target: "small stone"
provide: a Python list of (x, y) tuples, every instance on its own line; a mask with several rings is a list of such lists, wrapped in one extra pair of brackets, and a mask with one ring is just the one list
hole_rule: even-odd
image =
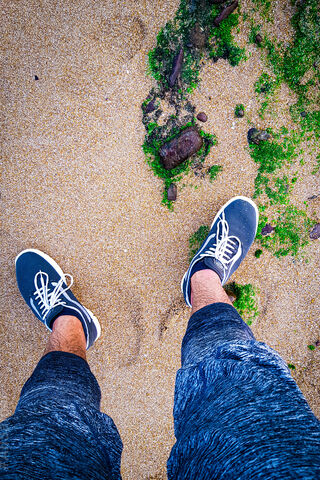
[(315, 343), (316, 348), (317, 347), (320, 346), (320, 340), (317, 340)]
[(247, 136), (249, 144), (252, 143), (258, 144), (262, 141), (265, 141), (270, 139), (271, 137), (271, 135), (267, 132), (263, 130), (259, 130), (255, 128), (250, 128), (247, 134)]
[(243, 109), (240, 109), (236, 110), (236, 117), (238, 118), (242, 118), (244, 115), (244, 111)]
[(317, 223), (313, 228), (309, 234), (310, 239), (318, 239), (320, 236), (320, 223)]
[(262, 40), (263, 40), (261, 34), (258, 33), (255, 38), (255, 40), (258, 45), (261, 44)]
[(171, 184), (168, 189), (167, 191), (167, 195), (168, 201), (175, 201), (177, 197), (177, 188), (176, 184)]
[(156, 99), (155, 98), (153, 99), (146, 105), (145, 104), (144, 111), (146, 113), (150, 113), (156, 109), (156, 107), (155, 103)]
[(194, 127), (189, 127), (184, 130), (176, 137), (169, 142), (165, 143), (160, 149), (159, 154), (163, 164), (164, 168), (168, 170), (174, 168), (190, 157), (200, 149), (203, 143), (202, 138)]
[(275, 229), (275, 227), (272, 227), (270, 223), (269, 225), (268, 223), (262, 228), (261, 233), (261, 235), (265, 236), (271, 234)]
[(174, 85), (181, 71), (183, 63), (184, 56), (184, 52), (182, 47), (181, 47), (178, 54), (174, 57), (170, 76), (169, 77), (169, 85), (171, 89)]
[(206, 122), (208, 118), (206, 114), (203, 112), (201, 112), (199, 113), (198, 114), (196, 118), (200, 121), (203, 122)]
[(34, 81), (35, 79), (36, 81), (40, 79), (39, 78), (36, 74), (34, 77)]
[(236, 0), (231, 3), (231, 4), (224, 8), (223, 9), (220, 13), (213, 21), (214, 25), (217, 26), (231, 14), (238, 6), (238, 0)]
[(303, 118), (307, 116), (307, 113), (305, 111), (301, 111), (303, 112), (300, 112), (301, 117), (303, 117)]

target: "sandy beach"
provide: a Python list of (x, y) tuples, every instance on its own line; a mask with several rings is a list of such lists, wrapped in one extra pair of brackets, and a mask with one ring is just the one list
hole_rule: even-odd
[[(153, 47), (159, 29), (175, 14), (179, 1), (162, 1), (70, 0), (9, 0), (2, 3), (3, 63), (1, 93), (4, 110), (2, 131), (0, 340), (1, 344), (1, 420), (13, 414), (22, 387), (42, 355), (48, 333), (27, 307), (20, 295), (15, 281), (14, 258), (23, 248), (37, 248), (52, 256), (75, 280), (74, 294), (101, 320), (102, 336), (88, 354), (88, 361), (102, 389), (102, 410), (114, 419), (123, 440), (122, 474), (124, 480), (166, 479), (166, 459), (174, 442), (172, 413), (175, 375), (180, 365), (180, 346), (190, 313), (181, 296), (180, 281), (188, 265), (189, 250), (188, 239), (202, 224), (208, 225), (224, 202), (235, 195), (253, 196), (257, 168), (247, 150), (248, 119), (234, 119), (235, 104), (245, 103), (250, 121), (259, 127), (290, 125), (288, 106), (294, 101), (288, 87), (281, 87), (273, 114), (259, 120), (254, 84), (264, 68), (259, 50), (247, 43), (248, 31), (242, 26), (236, 39), (250, 51), (249, 60), (233, 68), (224, 60), (205, 63), (201, 71), (201, 81), (191, 98), (197, 110), (206, 112), (208, 121), (203, 128), (217, 136), (218, 141), (205, 163), (223, 165), (223, 170), (212, 184), (189, 173), (184, 183), (188, 186), (178, 188), (178, 198), (173, 211), (161, 204), (162, 183), (148, 167), (141, 147), (145, 134), (140, 107), (154, 82), (146, 73), (148, 51)], [(259, 317), (252, 326), (256, 338), (276, 349), (287, 362), (295, 365), (294, 377), (316, 415), (320, 416), (320, 347), (311, 352), (306, 346), (319, 340), (319, 239), (304, 248), (304, 258), (277, 258), (267, 251), (258, 259), (254, 257), (255, 244), (233, 278), (240, 283), (251, 283), (259, 289)], [(319, 191), (319, 176), (311, 175), (312, 163), (307, 161), (301, 170), (292, 198), (298, 207)], [(287, 13), (278, 2), (282, 14), (271, 28), (283, 33)], [(319, 197), (309, 202), (309, 209), (320, 217)]]

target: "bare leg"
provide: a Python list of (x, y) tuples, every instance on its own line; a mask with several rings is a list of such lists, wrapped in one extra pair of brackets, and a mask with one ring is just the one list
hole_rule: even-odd
[(219, 302), (226, 303), (233, 305), (229, 298), (222, 286), (221, 281), (218, 275), (213, 271), (209, 269), (197, 271), (191, 278), (191, 293), (192, 315), (198, 310), (210, 304)]
[(53, 328), (43, 355), (53, 351), (59, 351), (72, 353), (81, 357), (86, 361), (86, 341), (84, 331), (81, 322), (77, 317), (65, 315), (59, 317), (54, 321)]

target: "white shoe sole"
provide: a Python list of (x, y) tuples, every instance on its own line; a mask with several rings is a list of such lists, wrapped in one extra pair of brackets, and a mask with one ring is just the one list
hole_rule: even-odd
[[(63, 272), (60, 266), (48, 255), (41, 251), (37, 249), (25, 249), (17, 255), (15, 259), (15, 264), (21, 255), (25, 253), (32, 252), (37, 254), (44, 258), (59, 274), (64, 280), (66, 284), (66, 280)], [(97, 336), (96, 340), (100, 337), (101, 333), (101, 328), (100, 324), (98, 320), (88, 308), (81, 304), (86, 310), (92, 319), (97, 330)]]

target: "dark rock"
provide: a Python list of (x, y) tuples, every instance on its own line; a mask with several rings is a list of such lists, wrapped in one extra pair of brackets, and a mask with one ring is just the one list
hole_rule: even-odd
[(172, 140), (164, 144), (160, 149), (159, 154), (165, 169), (169, 170), (177, 166), (195, 153), (202, 147), (203, 141), (197, 130), (193, 127), (189, 127), (180, 134)]
[(317, 194), (315, 194), (313, 195), (309, 197), (308, 196), (308, 200), (313, 200), (319, 197), (320, 195), (320, 194), (315, 195)]
[(238, 109), (236, 112), (236, 117), (241, 118), (244, 116), (244, 110), (242, 109)]
[(171, 73), (169, 79), (169, 85), (171, 89), (174, 85), (177, 79), (179, 74), (180, 74), (183, 62), (184, 54), (184, 53), (182, 46), (179, 52), (174, 58)]
[(275, 229), (275, 227), (272, 227), (270, 223), (269, 225), (268, 223), (262, 228), (261, 233), (261, 235), (265, 236), (271, 234)]
[(203, 49), (206, 43), (206, 35), (199, 23), (196, 23), (192, 30), (191, 31), (190, 36), (190, 40), (194, 47), (199, 49)]
[(317, 347), (320, 346), (320, 340), (317, 340), (315, 343), (316, 348)]
[(317, 223), (313, 228), (309, 234), (310, 239), (318, 239), (320, 236), (320, 223)]
[(233, 2), (228, 6), (224, 8), (223, 9), (220, 13), (214, 20), (213, 22), (215, 26), (219, 26), (219, 24), (229, 16), (238, 6), (238, 0), (237, 0)]
[(267, 132), (263, 130), (259, 130), (255, 128), (250, 128), (247, 134), (247, 136), (249, 144), (252, 143), (258, 144), (262, 141), (265, 141), (270, 139), (271, 137), (271, 135)]
[(191, 104), (192, 103), (188, 101), (185, 106), (185, 110), (191, 113), (194, 113), (195, 111), (195, 107)]
[(35, 79), (36, 81), (40, 79), (39, 78), (36, 74), (34, 77), (34, 81)]
[(255, 38), (255, 42), (259, 45), (260, 45), (263, 39), (261, 35), (261, 34), (258, 33)]
[(176, 184), (171, 184), (168, 189), (167, 191), (167, 195), (168, 201), (175, 201), (177, 197), (177, 188)]
[(156, 104), (155, 106), (156, 100), (155, 98), (151, 100), (144, 108), (144, 113), (150, 113), (156, 109)]
[(304, 111), (303, 111), (301, 112), (300, 113), (301, 117), (306, 117), (307, 115), (308, 114)]
[(196, 118), (200, 121), (202, 122), (206, 122), (208, 118), (206, 114), (203, 112), (199, 112)]

